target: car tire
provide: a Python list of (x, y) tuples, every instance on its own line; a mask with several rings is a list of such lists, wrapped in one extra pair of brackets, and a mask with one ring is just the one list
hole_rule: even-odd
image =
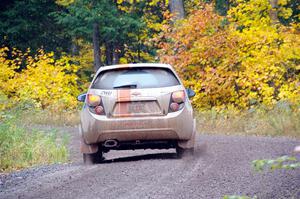
[(177, 146), (176, 149), (176, 153), (178, 158), (182, 158), (184, 156), (193, 156), (194, 154), (194, 148), (191, 148), (185, 149)]
[(100, 147), (96, 153), (88, 154), (84, 153), (83, 156), (83, 163), (86, 165), (88, 165), (100, 163), (104, 160), (102, 148), (101, 150)]

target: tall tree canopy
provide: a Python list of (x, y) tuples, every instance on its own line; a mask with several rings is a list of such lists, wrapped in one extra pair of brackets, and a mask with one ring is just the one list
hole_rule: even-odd
[(5, 1), (1, 2), (0, 7), (0, 43), (12, 47), (16, 47), (23, 50), (30, 47), (31, 49), (35, 50), (41, 47), (49, 51), (67, 51), (70, 46), (70, 37), (66, 33), (62, 27), (62, 26), (55, 24), (54, 17), (48, 14), (63, 9), (52, 0), (40, 0), (20, 1), (14, 0), (12, 1)]
[[(92, 41), (94, 48), (95, 69), (99, 68), (102, 63), (109, 64), (114, 64), (119, 62), (119, 58), (125, 54), (129, 55), (128, 51), (137, 51), (137, 56), (131, 57), (133, 62), (142, 61), (142, 51), (147, 51), (147, 47), (145, 45), (145, 40), (156, 31), (154, 27), (152, 27), (152, 32), (146, 30), (157, 21), (161, 22), (163, 18), (162, 14), (162, 10), (156, 9), (165, 6), (162, 2), (156, 1), (139, 1), (135, 2), (125, 1), (113, 1), (101, 0), (97, 1), (81, 0), (77, 0), (67, 3), (64, 1), (57, 2), (66, 6), (66, 9), (53, 13), (58, 24), (62, 25), (68, 29), (68, 33), (74, 38), (81, 38), (87, 41)], [(105, 51), (103, 58), (101, 56), (100, 48)], [(155, 13), (155, 17), (153, 17), (151, 13)], [(152, 10), (151, 8), (156, 8)]]
[(100, 50), (99, 51), (100, 46), (104, 45), (106, 50), (106, 58), (104, 61), (108, 64), (117, 63), (120, 51), (126, 41), (130, 40), (129, 34), (139, 30), (140, 26), (143, 23), (133, 14), (129, 14), (118, 9), (116, 4), (111, 1), (103, 0), (96, 1), (82, 0), (77, 0), (66, 6), (66, 10), (54, 13), (57, 23), (63, 25), (69, 30), (68, 33), (74, 38), (81, 38), (88, 41), (93, 41), (94, 49), (94, 55), (95, 61), (94, 66), (96, 71), (100, 67), (101, 63)]

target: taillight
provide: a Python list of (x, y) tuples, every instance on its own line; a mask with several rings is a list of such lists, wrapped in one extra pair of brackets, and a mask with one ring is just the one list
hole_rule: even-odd
[(92, 94), (88, 94), (87, 97), (87, 103), (89, 107), (89, 110), (94, 113), (98, 115), (105, 115), (105, 113), (101, 97), (97, 95)]
[(96, 114), (100, 115), (104, 114), (104, 110), (103, 106), (96, 106), (94, 109)]
[(182, 89), (181, 91), (176, 91), (171, 94), (171, 98), (169, 108), (169, 112), (175, 112), (180, 110), (184, 107), (184, 103), (186, 98), (185, 96), (185, 93)]
[(101, 101), (101, 97), (97, 95), (92, 94), (88, 94), (87, 97), (87, 102), (89, 106), (96, 106), (100, 105)]
[(184, 91), (175, 91), (177, 92), (173, 92), (171, 97), (173, 102), (180, 103), (184, 102), (185, 100), (185, 95)]

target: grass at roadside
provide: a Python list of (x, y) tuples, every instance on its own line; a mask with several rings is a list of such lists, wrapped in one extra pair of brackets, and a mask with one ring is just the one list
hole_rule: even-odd
[(79, 124), (79, 111), (77, 110), (60, 111), (56, 111), (37, 109), (32, 109), (30, 110), (22, 111), (19, 116), (23, 124), (29, 125), (33, 124), (38, 125), (61, 126), (75, 126)]
[(288, 104), (280, 103), (271, 110), (260, 107), (241, 112), (234, 112), (218, 113), (213, 109), (209, 111), (203, 112), (199, 112), (196, 114), (197, 120), (197, 126), (198, 132), (203, 132), (211, 134), (230, 134), (247, 135), (270, 136), (286, 136), (300, 138), (300, 107), (292, 109)]
[(7, 172), (37, 165), (59, 163), (68, 161), (68, 157), (69, 153), (67, 148), (68, 138), (65, 134), (58, 134), (55, 130), (51, 130), (43, 131), (32, 128), (25, 127), (24, 122), (22, 119), (23, 112), (16, 112), (12, 111), (11, 110), (12, 114), (2, 114), (0, 122), (0, 172)]

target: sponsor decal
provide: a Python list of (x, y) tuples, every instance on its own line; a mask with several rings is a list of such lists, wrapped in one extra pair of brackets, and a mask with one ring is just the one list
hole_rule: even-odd
[(102, 91), (100, 95), (103, 96), (108, 96), (112, 95), (112, 91)]

